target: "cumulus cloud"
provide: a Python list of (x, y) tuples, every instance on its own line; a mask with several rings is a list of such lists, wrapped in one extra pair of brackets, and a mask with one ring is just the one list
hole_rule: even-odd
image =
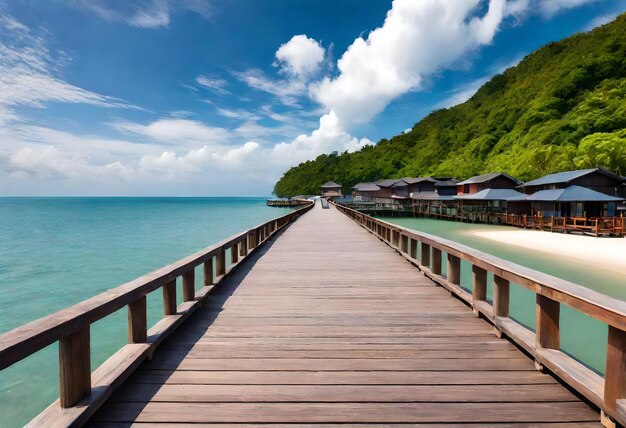
[(452, 64), (470, 51), (481, 45), (490, 43), (504, 16), (505, 0), (491, 0), (484, 16), (475, 16), (481, 0), (427, 0), (418, 2), (410, 0), (395, 0), (382, 26), (370, 32), (367, 38), (359, 37), (348, 48), (336, 64), (340, 74), (333, 78), (327, 77), (311, 88), (313, 97), (328, 109), (334, 112), (344, 127), (367, 122), (383, 110), (392, 99), (419, 87), (424, 77)]
[(283, 72), (289, 74), (300, 77), (304, 77), (309, 76), (319, 71), (320, 67), (324, 60), (325, 50), (317, 41), (302, 34), (294, 36), (287, 42), (280, 46), (275, 55), (277, 60), (277, 64)]
[(321, 117), (318, 129), (314, 130), (310, 135), (302, 134), (297, 137), (290, 143), (282, 143), (275, 145), (272, 151), (272, 156), (278, 160), (287, 163), (296, 164), (305, 160), (310, 159), (320, 154), (332, 151), (355, 151), (367, 145), (372, 144), (372, 142), (366, 138), (358, 139), (344, 130), (334, 112), (331, 112)]
[(212, 10), (211, 3), (206, 0), (126, 0), (117, 2), (108, 0), (73, 0), (75, 5), (91, 12), (106, 20), (124, 23), (128, 25), (143, 28), (152, 28), (165, 27), (169, 25), (172, 14), (190, 11), (198, 14), (206, 18), (212, 15)]

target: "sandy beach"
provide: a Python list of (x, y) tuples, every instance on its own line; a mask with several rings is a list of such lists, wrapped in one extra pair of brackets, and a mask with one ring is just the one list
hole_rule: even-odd
[(468, 233), (474, 236), (531, 250), (549, 253), (556, 253), (564, 257), (593, 266), (626, 275), (626, 238), (599, 238), (577, 235), (562, 234), (520, 229), (520, 230), (486, 231), (473, 231)]

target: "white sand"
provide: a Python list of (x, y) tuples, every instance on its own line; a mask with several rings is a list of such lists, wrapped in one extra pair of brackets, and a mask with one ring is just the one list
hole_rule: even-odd
[(485, 231), (473, 231), (468, 233), (474, 236), (531, 250), (555, 254), (582, 262), (588, 265), (612, 271), (626, 276), (626, 238), (598, 238), (579, 235), (564, 234), (520, 229), (521, 230)]

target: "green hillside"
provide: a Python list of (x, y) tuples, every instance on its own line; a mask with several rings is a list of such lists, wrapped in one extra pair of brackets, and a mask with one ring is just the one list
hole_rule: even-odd
[(357, 182), (396, 177), (430, 175), (463, 178), (487, 172), (503, 171), (525, 181), (549, 173), (572, 169), (600, 166), (626, 174), (626, 14), (612, 22), (589, 33), (577, 34), (562, 41), (552, 43), (529, 55), (518, 65), (491, 79), (469, 100), (452, 108), (435, 111), (417, 123), (411, 131), (353, 153), (323, 155), (288, 170), (276, 184), (274, 191), (279, 196), (317, 193), (322, 182), (332, 180), (342, 183), (346, 192)]

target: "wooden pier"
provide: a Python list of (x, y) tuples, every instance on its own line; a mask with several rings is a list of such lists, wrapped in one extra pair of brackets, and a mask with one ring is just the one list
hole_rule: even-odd
[[(507, 426), (599, 426), (601, 408), (605, 425), (624, 420), (626, 349), (626, 303), (439, 238), (407, 230), (342, 207), (320, 208), (306, 207), (237, 235), (176, 263), (75, 306), (0, 336), (0, 370), (52, 343), (60, 341), (61, 398), (30, 423), (34, 426), (88, 425), (97, 427), (253, 426), (368, 426), (462, 426), (468, 424)], [(562, 303), (609, 324), (607, 376), (603, 378), (559, 350), (559, 308)], [(129, 308), (129, 343), (92, 374), (89, 365), (89, 324), (125, 306)], [(517, 282), (537, 293), (537, 333), (527, 330), (508, 317), (509, 281)], [(162, 288), (165, 318), (150, 330), (146, 329), (145, 294)], [(460, 287), (460, 259), (473, 263), (473, 293)], [(486, 300), (487, 271), (494, 272), (494, 303)], [(176, 307), (176, 278), (181, 276), (185, 303)], [(195, 289), (194, 267), (204, 266), (203, 287)], [(443, 252), (447, 253), (447, 275), (442, 275)]]

